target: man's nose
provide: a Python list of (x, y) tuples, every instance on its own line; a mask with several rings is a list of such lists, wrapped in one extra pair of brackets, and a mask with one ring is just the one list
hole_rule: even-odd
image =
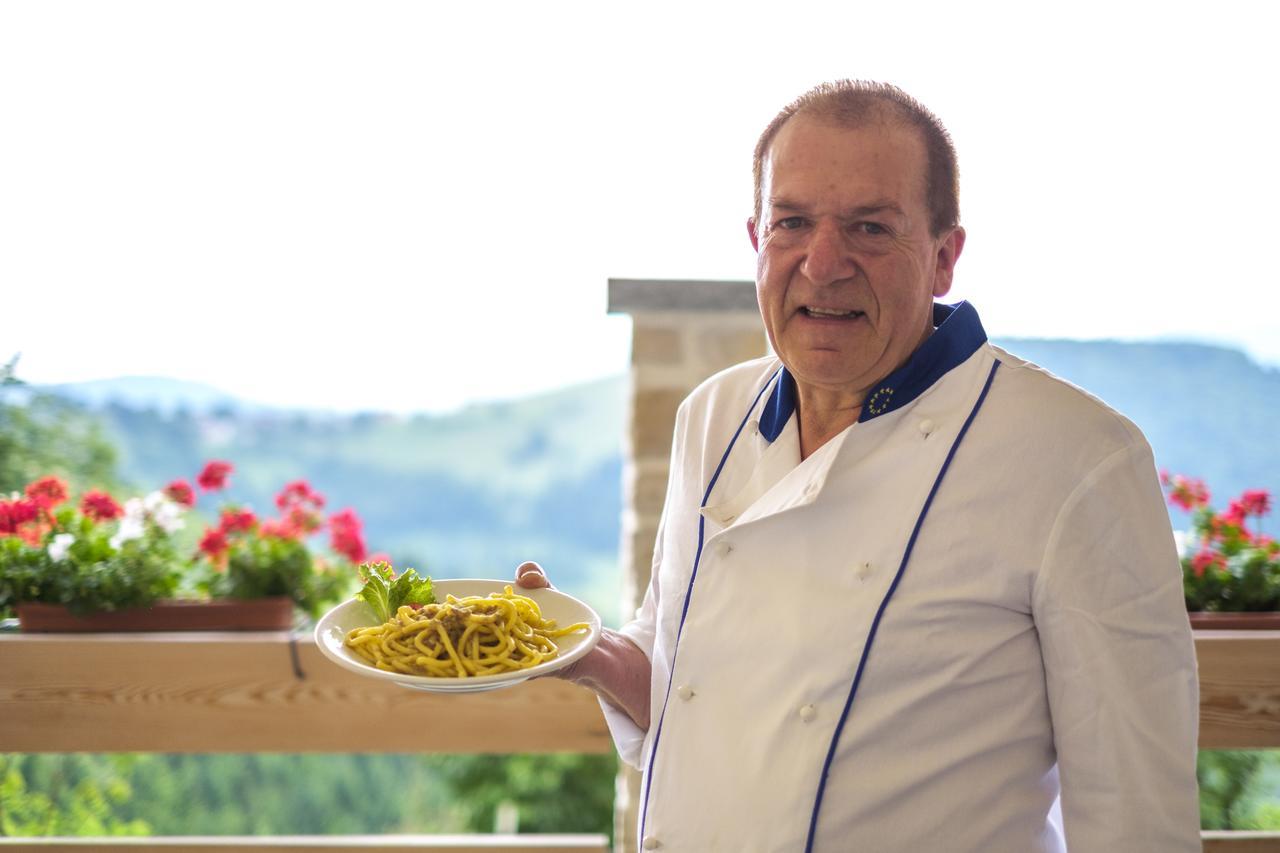
[(857, 269), (844, 235), (839, 225), (832, 222), (822, 222), (815, 226), (810, 234), (801, 271), (809, 279), (816, 284), (823, 285), (851, 277)]

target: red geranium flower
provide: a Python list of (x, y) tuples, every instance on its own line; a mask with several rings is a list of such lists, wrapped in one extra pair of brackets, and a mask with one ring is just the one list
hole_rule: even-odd
[(217, 528), (208, 528), (198, 544), (199, 551), (203, 553), (216, 562), (228, 551), (229, 545), (225, 532)]
[(257, 519), (253, 512), (249, 510), (225, 509), (221, 512), (220, 529), (225, 533), (233, 533), (251, 531), (257, 523)]
[(322, 508), (326, 502), (322, 494), (316, 491), (304, 480), (296, 480), (285, 485), (276, 498), (276, 506), (283, 511), (293, 507), (308, 506), (318, 509)]
[(0, 534), (15, 534), (21, 526), (37, 519), (41, 513), (41, 508), (37, 501), (27, 498), (19, 498), (12, 501), (0, 500)]
[(364, 562), (367, 551), (362, 532), (362, 523), (353, 510), (346, 509), (332, 515), (328, 521), (331, 534), (331, 546), (334, 551), (344, 556), (354, 563)]
[(1245, 515), (1265, 516), (1271, 509), (1269, 492), (1265, 490), (1245, 490), (1237, 501)]
[(1227, 510), (1221, 515), (1221, 519), (1224, 523), (1235, 526), (1243, 532), (1247, 514), (1245, 506), (1238, 500), (1233, 500), (1229, 502)]
[(323, 525), (323, 520), (319, 513), (300, 506), (291, 507), (286, 516), (286, 522), (295, 532), (296, 536), (308, 535), (320, 529)]
[(262, 535), (282, 539), (287, 539), (291, 540), (299, 538), (300, 532), (297, 528), (286, 520), (278, 519), (269, 519), (261, 523), (259, 531)]
[(27, 497), (33, 499), (41, 508), (48, 509), (63, 503), (68, 497), (68, 491), (65, 482), (56, 477), (46, 476), (30, 483), (26, 488), (25, 493)]
[(1169, 502), (1188, 512), (1207, 505), (1210, 497), (1208, 489), (1203, 480), (1179, 475), (1168, 476), (1162, 474), (1162, 480), (1170, 489)]
[(1219, 553), (1206, 549), (1202, 549), (1192, 558), (1192, 567), (1197, 577), (1203, 577), (1207, 569), (1211, 567), (1216, 567), (1221, 568), (1225, 567), (1225, 558)]
[(225, 487), (227, 478), (233, 470), (233, 466), (228, 462), (215, 460), (207, 463), (196, 479), (201, 489), (205, 491), (213, 491), (220, 490)]
[(118, 518), (122, 513), (122, 508), (109, 494), (99, 491), (89, 491), (83, 497), (81, 503), (81, 511), (87, 516), (95, 521), (103, 521)]
[(196, 500), (194, 490), (190, 484), (183, 479), (178, 479), (173, 481), (166, 486), (164, 490), (165, 495), (178, 504), (187, 507), (194, 507)]

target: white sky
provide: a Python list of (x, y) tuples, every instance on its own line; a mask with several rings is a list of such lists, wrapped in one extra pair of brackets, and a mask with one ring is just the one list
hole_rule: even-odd
[(1054, 4), (733, 2), (729, 4), (278, 2), (0, 2), (0, 362), (21, 351), (20, 376), (34, 383), (155, 374), (206, 382), (246, 398), (285, 405), (390, 410), (449, 409), (468, 401), (521, 395), (625, 370), (630, 321), (604, 314), (607, 277), (751, 279), (755, 263), (742, 226), (750, 206), (750, 153), (759, 130), (785, 101), (822, 79), (858, 77), (895, 81), (930, 106), (951, 129), (960, 153), (963, 219), (970, 235), (952, 296), (974, 300), (991, 335), (1197, 339), (1234, 343), (1269, 364), (1280, 364), (1280, 279), (1275, 261), (1280, 220), (1275, 3)]

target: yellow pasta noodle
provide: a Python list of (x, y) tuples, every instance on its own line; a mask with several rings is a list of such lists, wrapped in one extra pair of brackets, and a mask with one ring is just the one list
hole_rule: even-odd
[(449, 594), (444, 602), (417, 607), (401, 606), (391, 620), (381, 625), (354, 629), (346, 635), (345, 645), (378, 669), (416, 675), (456, 678), (501, 674), (521, 670), (555, 658), (560, 653), (555, 638), (590, 628), (586, 622), (560, 628), (551, 619), (544, 619), (536, 602), (506, 586), (503, 593), (457, 598)]

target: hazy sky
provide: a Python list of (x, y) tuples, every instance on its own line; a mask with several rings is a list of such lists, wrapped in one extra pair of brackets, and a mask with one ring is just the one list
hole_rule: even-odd
[(743, 224), (750, 207), (750, 151), (761, 128), (788, 99), (822, 79), (857, 77), (895, 81), (929, 105), (951, 129), (960, 153), (963, 219), (970, 233), (952, 296), (974, 301), (991, 335), (1197, 339), (1233, 343), (1269, 364), (1280, 364), (1278, 86), (1275, 16), (1261, 3), (816, 3), (722, 4), (279, 2), (0, 2), (0, 361), (21, 351), (20, 376), (36, 383), (146, 374), (198, 380), (250, 399), (287, 405), (392, 410), (437, 409), (542, 390), (625, 370), (630, 321), (604, 314), (608, 277), (751, 279), (755, 265)]

